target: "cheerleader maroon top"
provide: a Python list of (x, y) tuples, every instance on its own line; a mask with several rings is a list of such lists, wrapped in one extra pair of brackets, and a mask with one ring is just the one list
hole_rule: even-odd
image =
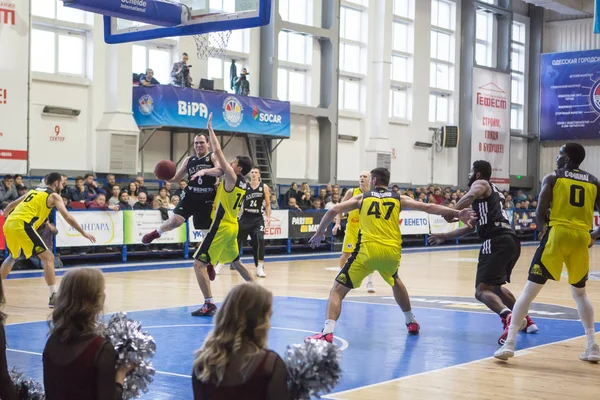
[(109, 400), (122, 399), (122, 386), (116, 382), (116, 369), (117, 353), (108, 341), (101, 336), (91, 335), (84, 336), (75, 340), (71, 343), (61, 343), (53, 333), (47, 341), (43, 356), (44, 384), (47, 400)]
[(287, 387), (287, 371), (282, 359), (274, 351), (266, 350), (263, 355), (259, 353), (260, 361), (248, 379), (240, 383), (235, 383), (236, 378), (228, 379), (228, 375), (234, 375), (237, 373), (229, 368), (225, 375), (224, 384), (217, 386), (212, 383), (204, 383), (197, 379), (194, 372), (192, 374), (192, 381), (194, 396), (194, 400), (229, 400), (233, 399), (240, 400), (285, 400), (290, 399), (289, 393)]

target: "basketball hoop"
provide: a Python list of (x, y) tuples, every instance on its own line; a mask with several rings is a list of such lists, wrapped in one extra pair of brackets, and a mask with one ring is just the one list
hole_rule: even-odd
[(221, 58), (225, 55), (229, 39), (231, 34), (231, 30), (225, 30), (227, 31), (211, 32), (206, 34), (196, 35), (192, 35), (197, 48), (197, 55), (198, 59)]

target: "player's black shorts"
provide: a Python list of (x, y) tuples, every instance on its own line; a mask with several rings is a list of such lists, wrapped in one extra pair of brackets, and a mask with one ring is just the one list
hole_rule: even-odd
[(173, 212), (187, 220), (193, 215), (193, 223), (195, 229), (209, 229), (212, 222), (211, 216), (215, 194), (197, 194), (185, 191), (182, 194), (180, 201)]
[(520, 256), (521, 250), (521, 244), (517, 236), (511, 233), (501, 234), (485, 241), (482, 246), (480, 251), (475, 285), (477, 286), (481, 283), (489, 285), (502, 285), (510, 281), (511, 273)]
[(242, 241), (247, 239), (248, 235), (255, 235), (259, 240), (264, 239), (264, 219), (261, 213), (254, 216), (242, 215), (239, 221), (238, 241)]

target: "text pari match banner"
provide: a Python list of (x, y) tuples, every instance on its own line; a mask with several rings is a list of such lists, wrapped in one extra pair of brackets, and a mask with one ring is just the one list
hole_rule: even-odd
[(543, 54), (541, 61), (540, 116), (540, 140), (546, 141), (555, 140), (564, 141), (578, 139), (600, 139), (600, 50), (592, 50), (590, 51)]
[(491, 163), (492, 169), (492, 181), (502, 190), (509, 190), (510, 142), (510, 95), (511, 75), (478, 68), (473, 68), (473, 97), (472, 130), (471, 163), (478, 160), (485, 160)]

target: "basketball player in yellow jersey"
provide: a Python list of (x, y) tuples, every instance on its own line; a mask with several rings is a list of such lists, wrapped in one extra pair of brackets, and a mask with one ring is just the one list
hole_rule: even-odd
[[(538, 227), (543, 237), (531, 263), (528, 281), (514, 307), (512, 317), (509, 324), (506, 342), (494, 355), (498, 359), (506, 360), (514, 356), (516, 335), (520, 324), (534, 299), (539, 293), (548, 279), (559, 281), (565, 263), (573, 297), (577, 305), (578, 313), (585, 330), (587, 341), (586, 350), (578, 357), (583, 361), (600, 362), (600, 347), (595, 343), (594, 320), (594, 311), (585, 289), (589, 268), (589, 252), (588, 247), (592, 246), (600, 235), (600, 228), (590, 232), (595, 206), (600, 207), (599, 184), (597, 178), (578, 168), (585, 158), (585, 147), (575, 143), (568, 143), (560, 148), (557, 160), (557, 169), (551, 174), (546, 176), (543, 181), (536, 214)], [(550, 210), (549, 221), (546, 220)]]
[(419, 327), (411, 311), (410, 299), (404, 285), (398, 275), (402, 241), (399, 225), (399, 215), (402, 208), (409, 208), (433, 214), (457, 217), (470, 225), (473, 212), (468, 209), (459, 211), (443, 206), (418, 202), (407, 196), (403, 196), (388, 189), (391, 174), (384, 167), (371, 170), (370, 183), (371, 190), (336, 205), (325, 214), (315, 234), (309, 242), (313, 248), (318, 246), (323, 239), (327, 228), (336, 214), (359, 209), (359, 234), (355, 250), (336, 278), (330, 293), (327, 308), (327, 318), (322, 332), (307, 338), (332, 342), (335, 324), (341, 313), (341, 303), (351, 289), (359, 287), (364, 278), (375, 271), (392, 287), (395, 300), (404, 312), (406, 324), (410, 334), (418, 334)]
[[(354, 250), (358, 239), (359, 223), (359, 209), (353, 210), (348, 213), (346, 228), (343, 245), (342, 252), (340, 259), (340, 270), (345, 265), (348, 259)], [(359, 180), (359, 187), (347, 190), (342, 201), (343, 202), (348, 200), (369, 190), (370, 188), (369, 183), (370, 173), (364, 170), (360, 175)], [(341, 226), (341, 214), (337, 214), (335, 218), (335, 224), (332, 230), (332, 234), (336, 235)], [(367, 276), (367, 290), (370, 294), (376, 292), (372, 282), (373, 273)]]
[[(212, 223), (208, 233), (194, 255), (194, 268), (197, 280), (205, 299), (204, 305), (197, 310), (192, 312), (193, 316), (213, 316), (217, 309), (212, 297), (210, 281), (215, 279), (215, 272), (213, 263), (219, 262), (223, 264), (230, 263), (246, 281), (253, 281), (252, 277), (240, 260), (237, 240), (238, 232), (238, 214), (242, 205), (248, 185), (244, 179), (245, 175), (249, 173), (252, 167), (252, 160), (246, 156), (239, 156), (229, 164), (226, 160), (217, 137), (212, 128), (212, 112), (208, 119), (209, 141), (223, 173), (223, 177), (218, 187), (214, 203)], [(193, 175), (190, 180), (196, 179), (205, 174), (211, 174), (215, 168), (207, 170), (202, 170)]]
[(84, 231), (79, 224), (67, 211), (60, 194), (64, 186), (61, 174), (54, 172), (46, 176), (46, 188), (40, 188), (32, 190), (9, 204), (3, 211), (4, 216), (8, 215), (3, 228), (8, 249), (11, 254), (3, 261), (0, 271), (1, 276), (4, 280), (14, 265), (16, 259), (20, 257), (27, 259), (35, 255), (39, 257), (42, 262), (45, 278), (49, 291), (49, 307), (53, 309), (55, 296), (57, 291), (55, 274), (53, 253), (47, 248), (44, 242), (36, 231), (46, 220), (54, 207), (58, 210), (66, 222), (91, 242), (95, 243), (95, 237)]

